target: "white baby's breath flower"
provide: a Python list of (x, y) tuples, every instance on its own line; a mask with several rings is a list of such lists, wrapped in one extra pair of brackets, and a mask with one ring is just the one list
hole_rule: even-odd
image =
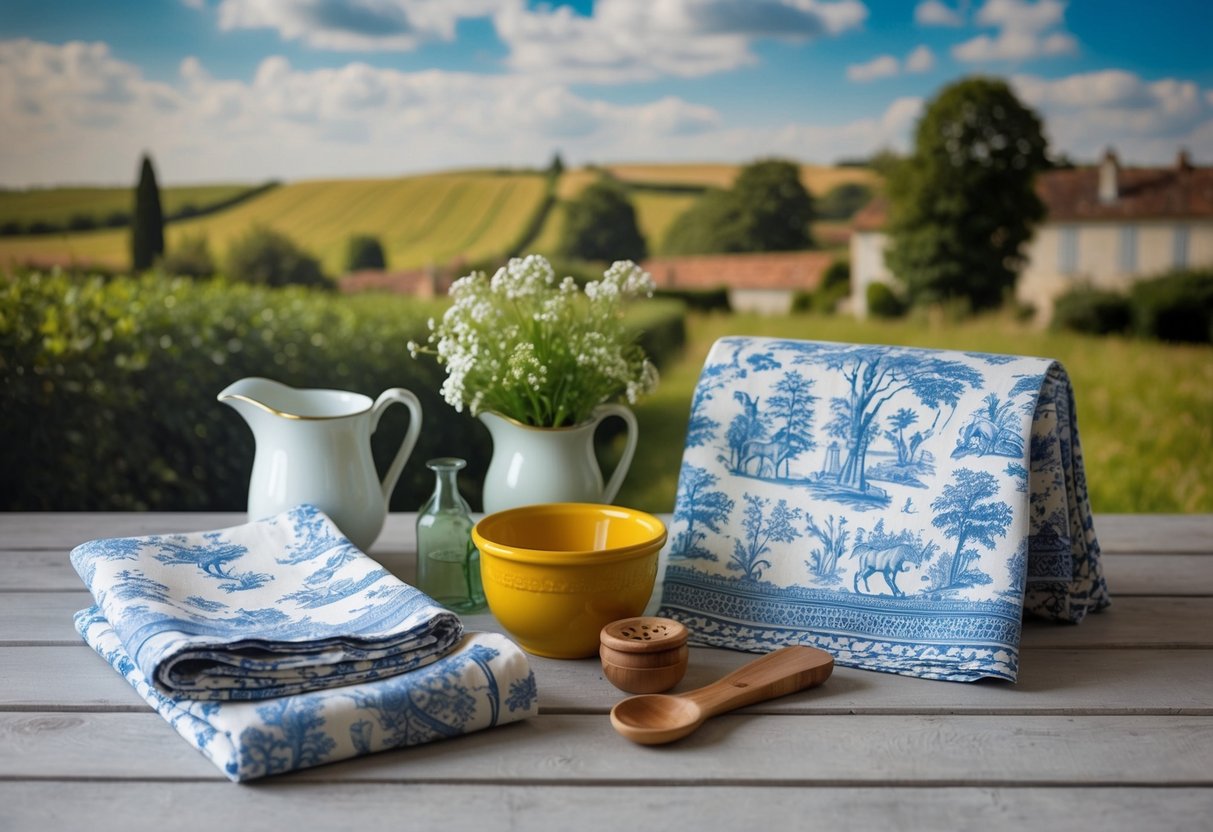
[(435, 352), (448, 373), (440, 391), (446, 401), (460, 411), (466, 406), (473, 414), (492, 409), (528, 424), (547, 426), (568, 425), (584, 420), (599, 403), (624, 398), (633, 403), (656, 386), (656, 371), (635, 342), (636, 333), (623, 322), (622, 305), (629, 298), (652, 293), (652, 281), (648, 274), (629, 261), (616, 262), (599, 280), (588, 282), (583, 293), (572, 276), (558, 280), (548, 260), (536, 255), (512, 259), (490, 277), (476, 271), (455, 281), (450, 292), (452, 303), (439, 321), (429, 320), (428, 348), (410, 341), (410, 352)]

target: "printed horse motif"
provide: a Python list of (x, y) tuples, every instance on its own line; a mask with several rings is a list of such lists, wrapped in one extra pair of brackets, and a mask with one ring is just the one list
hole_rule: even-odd
[(787, 476), (790, 459), (810, 446), (809, 440), (796, 434), (781, 430), (771, 441), (753, 440), (746, 442), (742, 449), (741, 471), (745, 472), (750, 461), (758, 459), (758, 466), (754, 475), (761, 477), (768, 462), (771, 466), (772, 476), (778, 478), (781, 464)]
[(980, 413), (974, 415), (962, 428), (956, 447), (951, 455), (955, 460), (969, 455), (995, 455), (1015, 458), (1022, 456), (1024, 447), (1022, 438), (1015, 430), (998, 424)]
[(895, 597), (904, 597), (905, 593), (896, 584), (897, 575), (919, 563), (921, 555), (914, 547), (908, 544), (898, 544), (882, 548), (878, 548), (866, 543), (859, 543), (852, 549), (852, 556), (858, 555), (860, 559), (859, 566), (854, 578), (854, 592), (859, 593), (859, 580), (864, 580), (864, 593), (871, 594), (868, 579), (877, 572), (881, 573), (892, 590)]

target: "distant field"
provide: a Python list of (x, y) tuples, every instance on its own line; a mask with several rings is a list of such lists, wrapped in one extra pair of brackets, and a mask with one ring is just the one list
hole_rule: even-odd
[[(115, 213), (131, 213), (133, 206), (132, 188), (126, 187), (98, 188), (89, 187), (69, 188), (35, 189), (18, 191), (0, 190), (0, 225), (15, 220), (27, 225), (36, 221), (62, 226), (77, 216), (85, 216), (101, 221)], [(162, 209), (169, 214), (176, 213), (188, 205), (200, 209), (228, 200), (254, 187), (246, 184), (167, 187), (161, 189)]]
[[(619, 180), (698, 185), (722, 188), (730, 187), (742, 166), (726, 164), (689, 164), (685, 165), (631, 164), (606, 166)], [(873, 171), (863, 168), (801, 165), (801, 181), (814, 196), (820, 197), (837, 185), (851, 182), (875, 186), (880, 183), (880, 176)]]
[[(167, 228), (168, 247), (186, 236), (205, 235), (215, 255), (221, 258), (231, 242), (258, 224), (283, 232), (321, 259), (327, 272), (340, 274), (350, 234), (369, 233), (380, 238), (391, 268), (407, 268), (447, 262), (459, 256), (474, 259), (502, 254), (517, 239), (544, 196), (544, 178), (537, 174), (460, 174), (452, 173), (398, 179), (313, 181), (286, 185), (210, 217), (171, 223)], [(121, 267), (127, 262), (128, 231), (116, 230), (37, 237), (0, 238), (0, 264), (30, 260), (60, 262), (79, 261), (102, 262)]]
[[(546, 187), (542, 174), (466, 171), (392, 179), (355, 179), (290, 183), (211, 215), (172, 223), (166, 228), (169, 248), (186, 236), (204, 235), (220, 262), (232, 240), (259, 224), (283, 232), (321, 259), (329, 274), (341, 273), (348, 237), (361, 232), (379, 237), (392, 269), (413, 268), (462, 258), (473, 261), (502, 255), (515, 243), (542, 202)], [(0, 237), (0, 266), (31, 262), (46, 264), (99, 263), (121, 269), (128, 263), (129, 231), (123, 228), (31, 236)], [(29, 222), (34, 216), (62, 224), (83, 211), (98, 215), (130, 210), (130, 189), (70, 189), (0, 193), (0, 223), (6, 215)], [(741, 166), (720, 164), (609, 165), (607, 169), (625, 182), (683, 185), (729, 186)], [(632, 194), (640, 226), (653, 254), (659, 254), (670, 223), (694, 201), (694, 193), (636, 189)], [(880, 178), (868, 169), (804, 165), (801, 169), (804, 184), (817, 196), (842, 182), (878, 183)], [(247, 186), (227, 185), (162, 190), (167, 212), (189, 204), (200, 207), (239, 193)], [(556, 192), (562, 201), (574, 198), (600, 175), (598, 171), (581, 168), (564, 172)], [(550, 215), (530, 250), (552, 255), (558, 244), (563, 213), (559, 206)], [(826, 245), (839, 241), (822, 234)]]

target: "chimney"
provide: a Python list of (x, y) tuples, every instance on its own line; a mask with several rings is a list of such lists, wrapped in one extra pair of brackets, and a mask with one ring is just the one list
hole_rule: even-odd
[(1117, 157), (1114, 151), (1111, 148), (1107, 149), (1099, 167), (1098, 192), (1099, 203), (1108, 204), (1115, 202), (1118, 197), (1118, 174), (1119, 166)]
[(1190, 156), (1186, 148), (1181, 147), (1177, 153), (1176, 168), (1181, 172), (1186, 172), (1192, 170), (1192, 164)]

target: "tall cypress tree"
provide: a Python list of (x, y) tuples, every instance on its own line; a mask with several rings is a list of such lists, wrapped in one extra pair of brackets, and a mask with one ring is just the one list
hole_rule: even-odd
[(156, 257), (164, 253), (164, 224), (159, 191), (153, 166), (149, 155), (143, 154), (139, 180), (136, 188), (131, 237), (132, 271), (138, 272), (148, 269), (154, 264)]

